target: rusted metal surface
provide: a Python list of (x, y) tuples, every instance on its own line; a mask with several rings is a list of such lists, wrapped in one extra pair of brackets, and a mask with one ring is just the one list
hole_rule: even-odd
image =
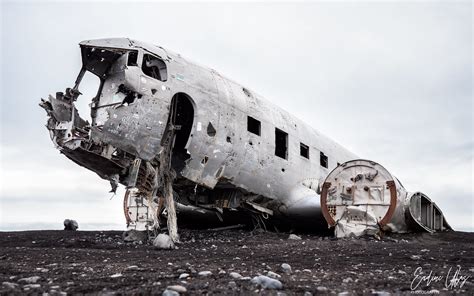
[[(437, 209), (426, 196), (424, 200), (420, 200), (421, 194), (408, 193), (400, 182), (378, 163), (366, 160), (351, 160), (340, 165), (328, 175), (323, 185), (321, 196), (322, 213), (330, 227), (334, 227), (336, 236), (341, 237), (353, 235), (374, 234), (380, 231), (403, 232), (413, 230), (416, 225), (428, 231), (442, 230), (449, 229), (441, 212), (432, 210)], [(423, 209), (415, 204), (428, 203)]]

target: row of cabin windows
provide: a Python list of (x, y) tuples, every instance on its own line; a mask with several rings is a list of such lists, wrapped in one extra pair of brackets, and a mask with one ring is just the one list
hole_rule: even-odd
[[(148, 76), (164, 82), (167, 80), (167, 71), (166, 64), (160, 59), (149, 54), (144, 54), (143, 56), (142, 69), (143, 73)], [(288, 134), (280, 129), (275, 128), (275, 155), (284, 159), (288, 159)], [(247, 116), (247, 127), (248, 131), (259, 136), (261, 135), (261, 122), (253, 117)], [(129, 51), (127, 65), (130, 66), (137, 66), (138, 55), (138, 51)], [(309, 159), (309, 146), (308, 146), (300, 142), (300, 155), (305, 158)], [(320, 152), (320, 165), (328, 169), (328, 157), (322, 152)]]
[[(284, 159), (288, 159), (288, 134), (282, 130), (275, 128), (275, 155), (279, 157)], [(261, 136), (261, 122), (258, 120), (250, 116), (247, 116), (247, 130), (252, 133)], [(309, 146), (304, 144), (300, 142), (300, 155), (305, 158), (310, 159), (309, 150)], [(320, 165), (325, 168), (328, 168), (328, 157), (322, 152), (320, 152)]]
[[(167, 71), (166, 64), (160, 59), (149, 54), (144, 54), (143, 57), (142, 68), (143, 74), (161, 81), (167, 81)], [(275, 128), (275, 155), (284, 159), (288, 159), (288, 134), (280, 129)], [(253, 117), (247, 116), (247, 127), (248, 131), (259, 136), (261, 135), (261, 122)], [(138, 51), (129, 51), (127, 65), (130, 66), (138, 66), (137, 62), (138, 58)], [(308, 146), (300, 142), (300, 155), (305, 158), (309, 159), (309, 146)], [(328, 169), (328, 157), (322, 152), (320, 152), (320, 165)]]

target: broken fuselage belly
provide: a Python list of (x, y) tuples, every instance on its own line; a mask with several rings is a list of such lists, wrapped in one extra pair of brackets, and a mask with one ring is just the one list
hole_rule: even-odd
[[(40, 104), (49, 114), (47, 126), (52, 140), (61, 153), (76, 163), (96, 173), (102, 178), (110, 181), (114, 192), (120, 183), (127, 188), (124, 200), (124, 211), (129, 229), (146, 230), (158, 228), (160, 215), (166, 214), (163, 196), (166, 192), (166, 179), (172, 182), (172, 192), (180, 217), (210, 215), (224, 221), (236, 216), (240, 219), (244, 216), (258, 225), (265, 227), (270, 224), (291, 228), (298, 225), (317, 231), (327, 229), (327, 224), (321, 211), (320, 189), (326, 176), (339, 165), (357, 157), (330, 139), (322, 135), (295, 117), (253, 92), (211, 69), (197, 65), (164, 48), (124, 38), (81, 41), (82, 66), (74, 87), (58, 93)], [(74, 102), (83, 99), (79, 90), (83, 76), (87, 71), (100, 78), (100, 85), (90, 104), (90, 123), (79, 116)]]

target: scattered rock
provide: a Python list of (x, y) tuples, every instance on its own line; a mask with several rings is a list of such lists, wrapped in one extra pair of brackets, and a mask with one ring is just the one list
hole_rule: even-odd
[(290, 240), (301, 240), (301, 236), (300, 238), (299, 236), (294, 234), (290, 234), (288, 238)]
[(125, 269), (129, 271), (138, 270), (139, 269), (138, 266), (134, 265), (130, 266), (129, 266)]
[(417, 255), (413, 255), (409, 257), (411, 258), (409, 259), (416, 260), (420, 260), (421, 258), (421, 256)]
[(343, 279), (343, 283), (348, 283), (353, 282), (353, 279), (350, 277)]
[(338, 296), (347, 296), (351, 295), (349, 292), (346, 291), (338, 293)]
[(2, 285), (3, 286), (9, 289), (14, 289), (18, 287), (18, 284), (9, 282), (3, 282)]
[(288, 274), (291, 273), (291, 266), (289, 264), (285, 263), (284, 263), (282, 264), (281, 265), (281, 270), (286, 273)]
[(313, 294), (311, 292), (307, 291), (302, 295), (305, 296), (312, 296)]
[(179, 296), (180, 294), (178, 292), (171, 290), (166, 289), (162, 294), (162, 296)]
[(277, 274), (277, 273), (270, 271), (268, 271), (267, 274), (268, 277), (275, 278), (273, 279), (281, 278), (281, 275)]
[(181, 285), (172, 285), (167, 287), (167, 290), (170, 290), (175, 291), (179, 293), (186, 293), (187, 291), (186, 287), (185, 287)]
[(167, 234), (161, 233), (154, 239), (153, 243), (154, 247), (160, 249), (172, 249), (174, 248), (174, 244), (172, 240)]
[(202, 271), (198, 273), (199, 276), (206, 277), (212, 275), (212, 272), (210, 271)]
[(262, 288), (273, 289), (282, 289), (283, 285), (282, 284), (279, 280), (273, 279), (269, 277), (262, 275), (261, 275), (253, 278), (251, 281), (253, 284), (256, 284), (262, 287)]
[(147, 241), (148, 237), (148, 235), (146, 231), (129, 230), (124, 232), (123, 231), (122, 237), (125, 242), (143, 242)]
[(64, 230), (72, 231), (76, 231), (78, 229), (78, 225), (77, 221), (69, 219), (65, 219), (63, 223), (64, 225)]
[(179, 279), (185, 279), (189, 277), (191, 275), (187, 273), (183, 273), (179, 275)]
[(29, 290), (27, 289), (34, 289), (39, 288), (42, 286), (39, 284), (27, 284), (23, 286), (23, 289)]
[(18, 282), (29, 284), (34, 284), (42, 277), (38, 276), (31, 276), (33, 277), (23, 278), (18, 280)]
[(377, 296), (390, 296), (391, 294), (391, 293), (384, 291), (376, 291), (372, 292), (372, 295)]
[(114, 278), (122, 277), (122, 274), (120, 273), (116, 273), (118, 274), (114, 274), (109, 277)]
[(228, 287), (232, 289), (236, 289), (237, 287), (237, 285), (235, 281), (231, 281), (228, 283)]
[(237, 280), (242, 278), (242, 274), (241, 276), (240, 274), (236, 272), (232, 272), (229, 274), (232, 278), (237, 279)]
[(321, 293), (325, 293), (328, 292), (328, 288), (323, 286), (319, 286), (316, 288), (317, 292)]

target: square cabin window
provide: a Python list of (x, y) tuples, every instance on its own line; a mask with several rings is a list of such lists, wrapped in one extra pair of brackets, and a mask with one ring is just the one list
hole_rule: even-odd
[(250, 132), (259, 136), (261, 135), (261, 122), (258, 120), (252, 117), (248, 116), (247, 119), (247, 130)]
[(300, 143), (300, 155), (305, 158), (309, 159), (309, 147), (306, 145), (302, 143)]
[(327, 156), (322, 152), (320, 152), (320, 165), (325, 168), (328, 168), (328, 156)]
[(285, 132), (277, 128), (275, 128), (275, 155), (279, 157), (284, 159), (288, 159), (288, 134)]

